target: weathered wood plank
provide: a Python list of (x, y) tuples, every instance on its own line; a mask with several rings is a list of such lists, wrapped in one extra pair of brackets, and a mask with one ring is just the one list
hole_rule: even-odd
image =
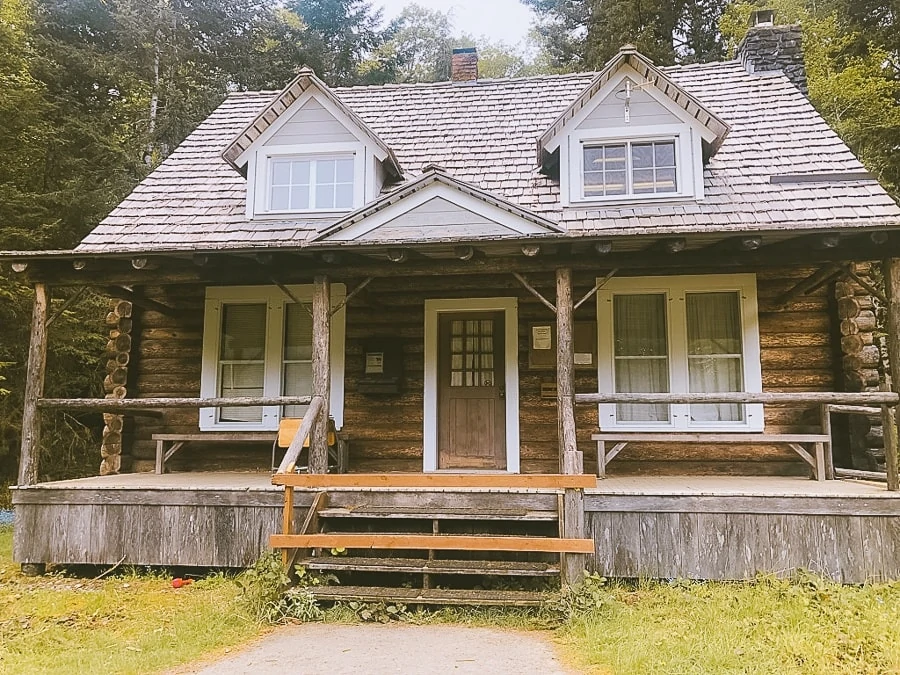
[(679, 514), (679, 522), (681, 546), (683, 560), (682, 567), (682, 576), (691, 579), (702, 579), (699, 523), (699, 514), (686, 512)]
[(566, 552), (577, 553), (594, 553), (594, 542), (589, 539), (571, 539), (540, 537), (441, 535), (320, 533), (305, 535), (273, 535), (270, 539), (270, 543), (273, 548), (323, 548), (374, 549), (437, 550), (500, 551)]
[[(309, 474), (328, 474), (328, 435), (329, 431), (328, 416), (330, 409), (331, 363), (330, 357), (331, 303), (330, 283), (327, 276), (315, 276), (313, 287), (312, 314), (313, 323), (312, 330), (312, 387), (314, 396), (322, 400), (322, 411), (313, 416), (309, 456)], [(304, 439), (299, 442), (302, 447)]]
[(587, 494), (585, 498), (586, 511), (676, 512), (717, 513), (742, 513), (755, 514), (776, 513), (800, 515), (896, 515), (900, 509), (900, 501), (889, 496), (878, 497), (824, 496), (757, 496), (657, 495)]
[(726, 514), (712, 513), (700, 513), (698, 517), (698, 544), (701, 578), (720, 578), (724, 571), (726, 536)]
[(630, 577), (638, 577), (640, 573), (641, 547), (640, 534), (640, 514), (632, 513), (618, 513), (613, 515), (612, 535), (613, 557), (613, 576)]
[(547, 489), (587, 488), (596, 486), (596, 478), (590, 475), (536, 474), (454, 474), (447, 473), (410, 474), (394, 473), (396, 474), (333, 474), (329, 475), (275, 474), (272, 479), (273, 484), (312, 488), (369, 488), (374, 487), (397, 488), (522, 488)]

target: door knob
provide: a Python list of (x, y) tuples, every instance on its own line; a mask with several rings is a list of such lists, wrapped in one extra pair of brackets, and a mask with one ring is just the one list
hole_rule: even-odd
[(501, 386), (500, 388), (499, 386), (499, 397), (502, 399), (506, 398), (505, 397), (505, 387)]

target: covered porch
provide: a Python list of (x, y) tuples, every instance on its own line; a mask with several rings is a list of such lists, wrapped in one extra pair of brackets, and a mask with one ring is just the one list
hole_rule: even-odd
[[(281, 461), (280, 474), (289, 475), (308, 436), (310, 473), (328, 471), (328, 412), (349, 443), (349, 474), (439, 474), (443, 471), (502, 474), (599, 474), (607, 476), (585, 490), (417, 489), (428, 500), (468, 500), (473, 509), (504, 509), (512, 494), (526, 511), (544, 510), (564, 537), (590, 537), (596, 552), (581, 563), (606, 575), (743, 578), (756, 572), (812, 567), (849, 581), (896, 575), (895, 494), (880, 486), (831, 480), (831, 431), (823, 406), (885, 419), (889, 487), (896, 490), (895, 392), (840, 392), (829, 281), (846, 277), (846, 260), (867, 259), (879, 245), (870, 233), (854, 234), (845, 248), (820, 246), (826, 235), (788, 236), (780, 232), (768, 247), (747, 236), (559, 240), (545, 234), (520, 240), (325, 246), (321, 250), (172, 253), (147, 257), (102, 256), (87, 263), (70, 252), (18, 263), (36, 289), (20, 483), (14, 494), (18, 518), (15, 556), (22, 562), (116, 563), (244, 566), (312, 505), (312, 492), (295, 488), (289, 519), (284, 517), (285, 491), (271, 482), (271, 442), (259, 441), (255, 448), (221, 441), (216, 411), (229, 410), (228, 424), (261, 424), (255, 433), (275, 435), (281, 415), (305, 418)], [(687, 394), (610, 392), (602, 385), (614, 362), (601, 360), (600, 335), (612, 336), (596, 296), (614, 279), (675, 278), (682, 292), (699, 290), (683, 280), (734, 275), (753, 278), (754, 312), (742, 315), (756, 324), (757, 351), (743, 349), (742, 359), (758, 369), (758, 387)], [(272, 382), (281, 385), (288, 365), (303, 362), (309, 372), (309, 390), (266, 389), (247, 395), (209, 385), (204, 373), (226, 361), (206, 348), (225, 333), (210, 311), (227, 307), (233, 289), (264, 289), (265, 302), (280, 308), (279, 331), (286, 331), (289, 304), (309, 316), (309, 359), (277, 357)], [(60, 400), (43, 396), (43, 362), (50, 319), (49, 285), (97, 284), (124, 299), (112, 307), (107, 399)], [(103, 477), (38, 485), (41, 415), (54, 410), (104, 413)], [(741, 409), (747, 443), (717, 440), (714, 428), (665, 427), (662, 436), (600, 455), (593, 435), (634, 432), (605, 426), (602, 406)], [(490, 404), (474, 411), (471, 401), (454, 402), (479, 432), (442, 427), (441, 382), (451, 385), (455, 372), (475, 382)], [(454, 368), (455, 321), (476, 323), (478, 343), (503, 367)], [(173, 456), (169, 473), (153, 474), (159, 434), (210, 436)], [(891, 345), (900, 333), (900, 266), (887, 259)], [(407, 490), (333, 489), (358, 508), (376, 497), (394, 503)], [(456, 433), (464, 450), (444, 464), (441, 436)], [(839, 558), (838, 548), (879, 550), (869, 562)], [(790, 557), (774, 557), (788, 532)], [(579, 323), (588, 327), (588, 347), (579, 347)], [(136, 474), (121, 473), (129, 449)], [(715, 286), (738, 297), (743, 287)], [(481, 322), (492, 313), (490, 331)]]

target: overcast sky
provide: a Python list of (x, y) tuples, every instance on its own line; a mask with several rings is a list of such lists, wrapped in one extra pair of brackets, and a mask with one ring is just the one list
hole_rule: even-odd
[(433, 10), (451, 11), (456, 33), (466, 33), (476, 37), (485, 35), (493, 40), (501, 40), (510, 44), (515, 44), (524, 39), (528, 33), (534, 14), (518, 0), (373, 0), (373, 6), (384, 6), (384, 17), (387, 22), (396, 17), (406, 5), (415, 3)]

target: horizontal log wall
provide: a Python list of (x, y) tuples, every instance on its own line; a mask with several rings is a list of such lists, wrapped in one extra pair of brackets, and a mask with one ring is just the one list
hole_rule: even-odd
[[(529, 326), (534, 322), (554, 322), (552, 313), (509, 275), (492, 276), (416, 278), (413, 290), (405, 278), (375, 279), (365, 291), (351, 301), (347, 309), (345, 431), (350, 438), (351, 469), (355, 471), (421, 470), (423, 437), (424, 338), (424, 301), (433, 298), (513, 296), (519, 299), (520, 426), (522, 469), (526, 472), (558, 470), (556, 401), (540, 397), (541, 382), (554, 382), (554, 371), (528, 369)], [(786, 309), (777, 309), (777, 298), (815, 270), (767, 270), (758, 274), (763, 381), (766, 391), (833, 390), (834, 382), (828, 294), (826, 287), (794, 302)], [(146, 296), (179, 310), (172, 316), (145, 310), (142, 317), (133, 376), (139, 396), (199, 396), (204, 288), (188, 285), (145, 289)], [(772, 446), (737, 446), (637, 445), (629, 445), (610, 465), (610, 473), (666, 473), (801, 474), (807, 469), (789, 449)], [(402, 345), (404, 376), (402, 392), (397, 395), (362, 395), (358, 389), (364, 373), (364, 344), (368, 338), (388, 338)], [(188, 446), (171, 460), (171, 469), (267, 469), (270, 451), (265, 448)], [(169, 410), (162, 419), (136, 418), (132, 448), (136, 470), (151, 470), (155, 449), (151, 433), (189, 433), (198, 431), (198, 413), (193, 410)], [(808, 406), (769, 406), (766, 415), (767, 432), (805, 431), (818, 423), (818, 411)], [(596, 406), (582, 405), (576, 408), (579, 448), (584, 451), (587, 472), (596, 468), (595, 449), (589, 438), (598, 423)], [(598, 391), (595, 370), (576, 369), (576, 392)], [(527, 275), (530, 282), (552, 300), (555, 286), (553, 272)], [(576, 273), (574, 295), (579, 298), (594, 284), (595, 274)], [(592, 299), (575, 312), (575, 322), (596, 320), (596, 304)]]

